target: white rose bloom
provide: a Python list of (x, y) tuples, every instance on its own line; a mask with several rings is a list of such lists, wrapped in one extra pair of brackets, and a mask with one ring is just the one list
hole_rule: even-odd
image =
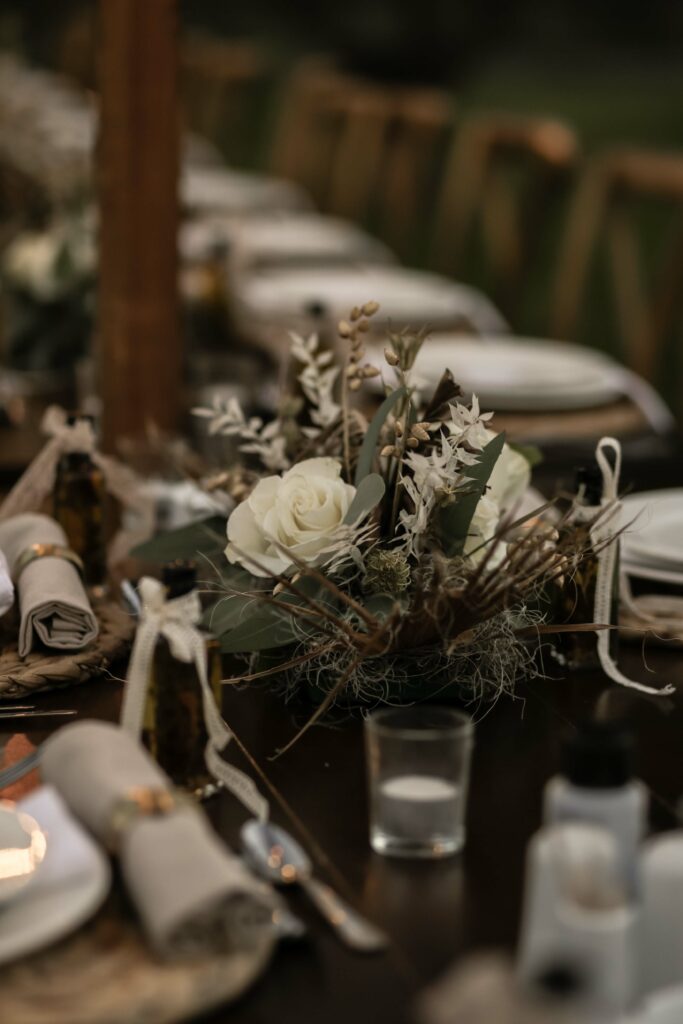
[[(355, 488), (341, 480), (341, 464), (336, 458), (305, 459), (280, 476), (270, 476), (259, 481), (250, 496), (232, 511), (227, 527), (228, 544), (225, 552), (229, 562), (243, 564), (253, 575), (264, 576), (284, 573), (294, 564), (272, 541), (290, 549), (297, 557), (310, 564), (315, 563), (322, 550), (328, 547), (345, 518), (356, 492)], [(249, 561), (248, 556), (253, 556), (265, 570), (258, 571)]]
[[(500, 519), (500, 512), (497, 503), (489, 497), (485, 496), (479, 500), (468, 531), (468, 535), (463, 548), (463, 554), (471, 557), (472, 564), (478, 565), (489, 552), (490, 545), (484, 543), (495, 535)], [(494, 569), (501, 563), (506, 554), (506, 545), (503, 541), (499, 541), (487, 564), (487, 568)]]
[[(501, 513), (510, 512), (523, 496), (530, 485), (531, 473), (529, 464), (522, 454), (513, 450), (508, 444), (505, 444), (489, 478), (486, 496), (496, 502)], [(497, 436), (491, 431), (487, 431), (490, 440)]]

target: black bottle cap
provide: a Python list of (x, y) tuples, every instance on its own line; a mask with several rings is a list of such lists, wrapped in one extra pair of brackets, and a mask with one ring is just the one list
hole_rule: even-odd
[(195, 589), (197, 582), (197, 572), (196, 563), (189, 561), (177, 560), (164, 565), (162, 569), (162, 581), (167, 590), (168, 598), (177, 598), (185, 595)]
[(577, 964), (559, 961), (551, 963), (542, 968), (533, 980), (533, 984), (537, 991), (549, 1001), (558, 1002), (570, 1002), (581, 996), (586, 991), (587, 983), (585, 973)]
[(562, 761), (563, 773), (572, 784), (582, 788), (617, 788), (627, 784), (634, 777), (635, 748), (633, 735), (621, 722), (592, 722), (585, 725), (564, 744)]
[(318, 300), (313, 300), (306, 304), (305, 309), (306, 314), (311, 317), (316, 319), (320, 319), (326, 316), (328, 312), (326, 305), (322, 302)]
[(575, 489), (577, 493), (583, 492), (583, 500), (585, 504), (591, 506), (600, 504), (602, 498), (603, 484), (601, 471), (597, 465), (595, 464), (577, 468), (575, 478)]

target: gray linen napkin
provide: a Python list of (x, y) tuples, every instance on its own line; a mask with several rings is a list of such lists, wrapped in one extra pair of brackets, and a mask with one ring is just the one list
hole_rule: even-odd
[[(188, 805), (163, 816), (140, 818), (124, 832), (118, 852), (123, 876), (151, 944), (159, 954), (169, 957), (241, 950), (261, 941), (264, 929), (272, 929), (274, 911), (280, 906), (271, 888), (256, 880), (216, 836), (200, 808)], [(41, 766), (44, 781), (56, 787), (74, 814), (102, 841), (107, 839), (113, 805), (133, 786), (172, 788), (170, 781), (142, 747), (118, 726), (94, 721), (81, 721), (62, 728), (44, 744)]]
[[(80, 650), (95, 639), (98, 633), (98, 625), (77, 569), (67, 560), (57, 557), (42, 557), (28, 564), (20, 575), (17, 586), (21, 614), (18, 646), (20, 657), (29, 654), (37, 638), (48, 647), (63, 650)], [(66, 537), (60, 525), (48, 516), (30, 513), (24, 513), (0, 522), (0, 550), (4, 551), (12, 577), (15, 565), (23, 552), (34, 543), (46, 543), (69, 546)]]

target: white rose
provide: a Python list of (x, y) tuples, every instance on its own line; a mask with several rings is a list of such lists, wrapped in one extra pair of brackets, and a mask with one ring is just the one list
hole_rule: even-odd
[[(502, 451), (494, 466), (488, 482), (486, 496), (496, 502), (501, 514), (511, 511), (524, 495), (530, 484), (531, 473), (529, 464), (523, 455), (504, 444)], [(491, 431), (487, 431), (490, 440), (497, 436)]]
[[(230, 563), (241, 563), (254, 575), (262, 576), (281, 574), (291, 567), (293, 561), (275, 545), (275, 541), (309, 564), (314, 563), (323, 549), (329, 545), (336, 531), (344, 521), (356, 492), (355, 488), (341, 480), (341, 462), (332, 458), (313, 458), (300, 462), (281, 476), (270, 476), (259, 481), (250, 496), (231, 513), (227, 528), (228, 543), (225, 553)], [(257, 570), (247, 556), (253, 556), (265, 571)]]
[[(473, 564), (477, 566), (489, 551), (490, 545), (485, 543), (493, 538), (498, 528), (500, 520), (500, 511), (496, 502), (487, 496), (483, 496), (478, 502), (468, 530), (468, 534), (463, 549), (463, 555), (470, 556)], [(502, 562), (506, 553), (506, 544), (500, 540), (496, 545), (495, 551), (488, 560), (487, 568), (494, 569)]]

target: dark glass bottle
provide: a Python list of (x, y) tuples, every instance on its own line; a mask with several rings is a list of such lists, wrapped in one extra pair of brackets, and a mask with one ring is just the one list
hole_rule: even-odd
[[(143, 726), (143, 741), (155, 759), (176, 785), (198, 795), (213, 781), (205, 765), (204, 754), (208, 738), (204, 717), (201, 687), (194, 662), (184, 663), (174, 658), (167, 641), (161, 636), (157, 643), (150, 673)], [(173, 562), (163, 568), (162, 577), (169, 600), (183, 596), (196, 588), (196, 566), (187, 562)], [(206, 633), (207, 675), (217, 707), (221, 707), (221, 681), (222, 675), (219, 643)]]
[[(63, 454), (57, 465), (54, 491), (53, 514), (64, 530), (70, 547), (80, 556), (84, 566), (84, 581), (89, 586), (97, 587), (105, 584), (107, 573), (105, 515), (106, 499), (106, 486), (104, 476), (87, 452), (74, 451)], [(72, 426), (80, 419), (92, 421), (92, 417), (81, 417), (72, 414), (67, 421)]]

